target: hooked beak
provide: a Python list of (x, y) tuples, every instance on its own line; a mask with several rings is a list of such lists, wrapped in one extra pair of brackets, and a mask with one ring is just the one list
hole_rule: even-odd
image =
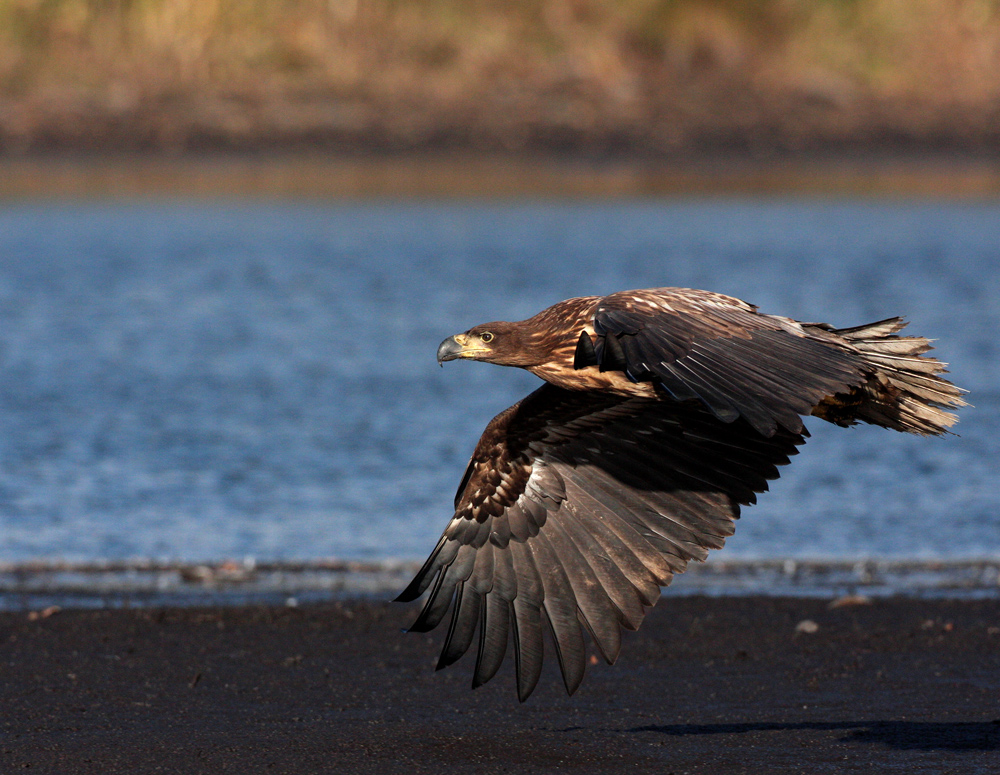
[(474, 345), (475, 340), (463, 333), (449, 337), (442, 342), (437, 351), (437, 361), (443, 366), (443, 362), (462, 358), (467, 359), (474, 359), (479, 355), (491, 352), (489, 348)]
[(443, 362), (453, 360), (459, 358), (464, 350), (463, 345), (456, 340), (455, 335), (445, 339), (440, 345), (437, 351), (437, 359), (438, 363), (443, 365)]

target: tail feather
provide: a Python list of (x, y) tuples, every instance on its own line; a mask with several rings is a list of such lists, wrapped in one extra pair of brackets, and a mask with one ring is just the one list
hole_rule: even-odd
[(864, 325), (840, 329), (829, 329), (848, 341), (860, 338), (884, 338), (903, 329), (907, 324), (901, 317), (892, 317)]
[(870, 370), (867, 382), (848, 393), (829, 397), (814, 409), (813, 414), (840, 425), (850, 425), (862, 421), (901, 431), (924, 435), (945, 434), (958, 420), (957, 416), (948, 410), (967, 405), (962, 396), (965, 392), (939, 375), (947, 372), (947, 364), (922, 354), (933, 348), (927, 338), (895, 335), (907, 324), (900, 318), (891, 318), (866, 325), (842, 329), (827, 329), (845, 344), (857, 351)]

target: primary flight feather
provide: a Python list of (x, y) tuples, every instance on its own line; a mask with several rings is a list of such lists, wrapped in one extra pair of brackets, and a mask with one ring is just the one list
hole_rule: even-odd
[(732, 533), (742, 505), (752, 504), (808, 435), (800, 417), (811, 414), (845, 427), (860, 421), (922, 435), (942, 434), (958, 419), (946, 409), (963, 406), (962, 391), (941, 377), (947, 365), (923, 354), (931, 348), (926, 338), (898, 336), (905, 323), (897, 317), (846, 330), (759, 313), (754, 305), (720, 294), (692, 289), (660, 288), (565, 300), (522, 322), (488, 322), (446, 339), (438, 349), (438, 360), (470, 359), (528, 369), (547, 383), (491, 420), (480, 439), (456, 494), (454, 515), (425, 564), (397, 600), (410, 601), (428, 593), (411, 631), (430, 631), (451, 614), (438, 668), (452, 664), (477, 642), (473, 684), (478, 687), (496, 674), (512, 641), (519, 700), (529, 697), (541, 673), (544, 629), (550, 632), (567, 691), (572, 694), (582, 681), (586, 660), (585, 631), (609, 664), (619, 656), (622, 628), (635, 630), (662, 590), (692, 559), (703, 560)]

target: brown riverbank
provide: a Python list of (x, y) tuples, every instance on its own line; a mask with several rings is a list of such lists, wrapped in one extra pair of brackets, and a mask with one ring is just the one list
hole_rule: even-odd
[(694, 155), (735, 155), (750, 158), (831, 151), (848, 157), (861, 151), (1000, 153), (1000, 7), (988, 0), (861, 0), (817, 3), (813, 0), (672, 0), (553, 0), (499, 3), (458, 0), (311, 0), (291, 4), (252, 0), (118, 0), (102, 3), (73, 0), (0, 2), (0, 156), (59, 151), (207, 152), (219, 150), (361, 152), (559, 153), (685, 160)]
[(575, 698), (566, 698), (550, 659), (537, 693), (525, 705), (517, 705), (509, 663), (493, 682), (473, 692), (465, 661), (437, 674), (432, 670), (440, 635), (401, 634), (414, 611), (406, 606), (359, 602), (288, 608), (143, 609), (0, 614), (3, 715), (0, 772), (101, 773), (203, 772), (352, 773), (650, 772), (663, 773), (994, 773), (1000, 760), (1000, 599), (969, 601), (894, 599), (830, 608), (828, 601), (811, 599), (690, 597), (663, 600), (638, 633), (628, 636), (619, 665), (594, 665)]
[(0, 200), (59, 198), (207, 197), (240, 198), (258, 197), (344, 199), (390, 197), (487, 198), (560, 197), (646, 197), (717, 195), (987, 198), (1000, 197), (1000, 159), (971, 155), (866, 155), (858, 158), (833, 155), (767, 160), (727, 157), (704, 158), (670, 162), (647, 159), (591, 159), (525, 154), (460, 154), (327, 155), (315, 153), (295, 154), (185, 154), (178, 156), (122, 154), (52, 155), (0, 159)]

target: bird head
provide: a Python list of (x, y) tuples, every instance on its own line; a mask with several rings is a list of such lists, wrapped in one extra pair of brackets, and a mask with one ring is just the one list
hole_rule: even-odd
[(522, 330), (523, 323), (513, 323), (498, 321), (475, 326), (467, 331), (447, 338), (440, 345), (437, 351), (437, 359), (439, 363), (457, 359), (477, 360), (501, 365), (522, 367), (534, 365), (531, 343)]

